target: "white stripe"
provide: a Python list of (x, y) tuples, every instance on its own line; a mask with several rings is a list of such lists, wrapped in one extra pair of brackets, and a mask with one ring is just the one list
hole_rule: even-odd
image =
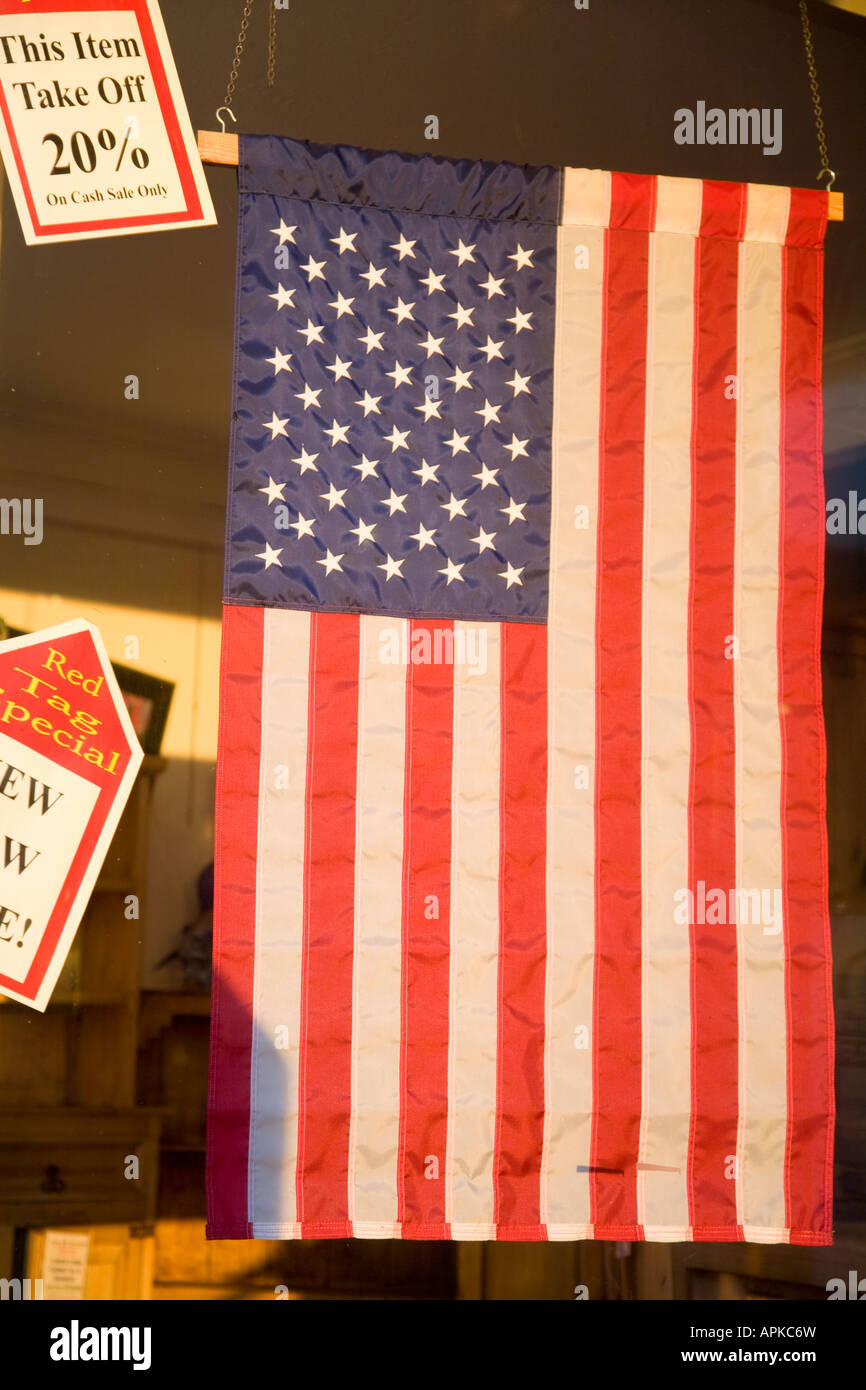
[(303, 927), (304, 839), (310, 615), (306, 613), (268, 608), (264, 613), (263, 640), (262, 719), (255, 942), (255, 1026), (252, 1040), (250, 1186), (250, 1220), (258, 1222), (295, 1223), (298, 1096), (299, 1029)]
[[(742, 441), (737, 582), (740, 648), (737, 691), (738, 738), (737, 840), (740, 847), (738, 888), (770, 891), (783, 885), (780, 818), (782, 749), (778, 697), (777, 627), (779, 514), (780, 382), (783, 301), (781, 247), (767, 243), (746, 245), (743, 249), (743, 342), (741, 374)], [(742, 1218), (744, 1225), (763, 1229), (785, 1227), (784, 1170), (787, 1114), (787, 1071), (784, 930), (765, 932), (765, 922), (740, 928), (742, 976), (741, 1059), (741, 1126)]]
[(401, 971), (404, 783), (406, 728), (406, 667), (404, 659), (408, 634), (408, 621), (389, 617), (360, 617), (360, 630), (355, 882), (355, 928), (353, 968), (352, 1103), (349, 1145), (349, 1202), (354, 1234), (362, 1227), (390, 1225), (397, 1221)]
[[(606, 227), (609, 222), (612, 186), (612, 175), (606, 171), (565, 168), (562, 172), (562, 205), (560, 221), (563, 226)], [(557, 272), (561, 270), (561, 263), (557, 257)]]
[[(588, 1227), (590, 1211), (589, 1174), (575, 1171), (591, 1162), (593, 975), (595, 940), (595, 833), (594, 816), (596, 556), (604, 251), (604, 231), (598, 227), (564, 225), (558, 230), (552, 455), (551, 550), (548, 626), (548, 775), (546, 896), (548, 931), (545, 994), (545, 1116), (541, 1179), (541, 1220), (551, 1235), (563, 1228)], [(578, 205), (565, 170), (565, 208)], [(575, 265), (577, 245), (589, 250), (589, 267)], [(588, 508), (588, 527), (577, 529), (578, 506)]]
[[(649, 318), (644, 506), (642, 804), (643, 957), (642, 962), (642, 1120), (638, 1162), (676, 1171), (638, 1171), (638, 1220), (645, 1226), (685, 1230), (689, 1220), (687, 1182), (691, 1048), (690, 945), (688, 924), (675, 921), (675, 893), (688, 886), (689, 780), (691, 736), (688, 700), (688, 641), (691, 504), (691, 416), (694, 340), (695, 240), (678, 233), (660, 232), (650, 237)], [(666, 189), (661, 188), (659, 209), (666, 221)]]
[(497, 1097), (500, 801), (500, 700), (501, 628), (499, 624), (455, 623), (455, 650), (469, 653), (468, 638), (480, 644), (475, 653), (483, 656), (474, 669), (467, 661), (455, 663), (453, 728), (449, 1072), (448, 1154), (446, 1186), (446, 1220), (460, 1225), (487, 1226), (494, 1222), (493, 1158)]

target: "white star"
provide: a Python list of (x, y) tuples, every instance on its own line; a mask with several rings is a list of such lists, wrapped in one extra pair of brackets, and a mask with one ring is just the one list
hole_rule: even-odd
[(388, 507), (390, 515), (393, 516), (396, 511), (405, 512), (406, 510), (404, 504), (407, 494), (397, 495), (392, 488), (388, 498), (381, 500), (381, 505)]
[(532, 249), (525, 251), (519, 242), (515, 253), (507, 258), (516, 261), (515, 269), (518, 271), (525, 267), (532, 267), (533, 263), (531, 258), (534, 253)]
[(317, 261), (310, 255), (308, 262), (300, 267), (307, 275), (309, 283), (318, 278), (325, 278), (322, 272), (322, 268), (325, 264), (325, 260)]
[(344, 558), (343, 554), (334, 556), (329, 549), (326, 549), (326, 557), (316, 562), (326, 568), (326, 575), (335, 570), (342, 573), (340, 561)]
[(409, 384), (411, 380), (411, 369), (408, 367), (403, 367), (399, 362), (395, 360), (395, 368), (392, 372), (387, 372), (386, 375), (394, 378), (395, 389), (402, 384)]
[(277, 500), (284, 501), (283, 490), (285, 484), (276, 484), (269, 474), (267, 487), (259, 488), (260, 492), (267, 494), (269, 505)]
[(515, 458), (519, 456), (528, 456), (526, 446), (528, 439), (519, 440), (513, 433), (511, 443), (503, 446), (507, 451), (511, 453), (511, 461), (514, 462)]
[(443, 337), (436, 338), (428, 331), (427, 338), (418, 345), (426, 349), (426, 356), (428, 360), (433, 355), (443, 355), (441, 351), (441, 345), (444, 340)]
[(505, 383), (512, 388), (515, 397), (523, 392), (531, 394), (528, 389), (528, 384), (530, 380), (530, 375), (522, 376), (515, 370), (514, 376)]
[(378, 461), (368, 459), (366, 455), (362, 453), (362, 460), (360, 464), (353, 465), (353, 468), (361, 473), (361, 481), (370, 476), (378, 477), (376, 470), (378, 465)]
[(482, 471), (472, 476), (481, 482), (481, 488), (482, 492), (488, 485), (496, 484), (497, 474), (499, 470), (492, 470), (488, 468), (486, 464), (482, 463)]
[(314, 325), (308, 317), (306, 328), (298, 329), (299, 334), (306, 337), (306, 344), (308, 348), (313, 341), (321, 343), (324, 329), (324, 325)]
[(427, 287), (428, 296), (434, 292), (439, 291), (444, 292), (444, 282), (445, 278), (444, 274), (440, 275), (435, 274), (430, 267), (427, 277), (420, 279), (420, 283)]
[(419, 550), (423, 550), (428, 545), (435, 546), (434, 537), (436, 533), (435, 529), (426, 529), (424, 525), (419, 523), (419, 530), (410, 537), (418, 542)]
[(488, 335), (486, 344), (478, 350), (486, 354), (488, 364), (494, 358), (502, 358), (502, 353), (500, 350), (503, 345), (504, 340), (495, 341)]
[(338, 246), (340, 256), (346, 251), (357, 252), (354, 243), (358, 233), (349, 234), (341, 227), (338, 236), (330, 239), (331, 243)]
[(275, 412), (272, 412), (272, 418), (270, 422), (262, 422), (262, 427), (271, 430), (272, 440), (279, 435), (286, 435), (285, 425), (290, 422), (288, 417), (282, 418), (277, 417)]
[(319, 403), (318, 399), (321, 393), (322, 388), (314, 390), (306, 383), (303, 392), (295, 393), (297, 398), (303, 402), (305, 410), (312, 406), (318, 407)]
[(392, 444), (392, 453), (399, 448), (403, 449), (407, 448), (406, 441), (410, 432), (409, 430), (399, 432), (395, 425), (392, 429), (392, 433), (383, 437)]
[(264, 559), (266, 571), (274, 564), (279, 564), (279, 557), (281, 554), (281, 549), (274, 549), (266, 541), (266, 548), (265, 552), (257, 553), (257, 558)]
[(375, 285), (385, 286), (384, 272), (384, 268), (376, 268), (371, 261), (367, 272), (361, 272), (359, 277), (368, 280), (368, 290), (372, 290)]
[(452, 460), (458, 453), (465, 452), (469, 452), (466, 442), (469, 438), (469, 434), (462, 436), (454, 429), (450, 440), (445, 440), (444, 445), (452, 450)]
[(465, 387), (473, 390), (470, 379), (472, 375), (472, 371), (464, 371), (455, 365), (455, 374), (445, 379), (455, 383), (455, 394)]
[(369, 392), (365, 390), (363, 398), (355, 402), (356, 406), (363, 409), (365, 419), (371, 413), (380, 413), (378, 402), (379, 402), (382, 396), (372, 396)]
[(284, 370), (292, 371), (288, 364), (293, 354), (285, 354), (275, 347), (273, 357), (266, 360), (274, 366), (274, 371), (275, 375)]
[(531, 311), (528, 313), (524, 313), (515, 305), (515, 314), (508, 319), (507, 321), (515, 324), (515, 334), (519, 334), (524, 329), (528, 329), (533, 332), (530, 320), (533, 315)]
[(495, 295), (505, 296), (501, 288), (504, 278), (496, 279), (489, 273), (487, 281), (483, 282), (477, 282), (480, 289), (486, 290), (488, 298), (489, 299)]
[(281, 218), (279, 228), (271, 229), (273, 234), (279, 236), (279, 244), (282, 245), (287, 241), (294, 243), (294, 233), (297, 229), (297, 225), (287, 226)]
[(379, 569), (386, 570), (386, 580), (396, 576), (402, 578), (401, 567), (404, 562), (404, 559), (397, 560), (386, 554), (386, 563), (382, 565), (377, 566)]
[(337, 317), (338, 321), (344, 314), (354, 314), (355, 311), (350, 307), (354, 302), (354, 298), (346, 298), (338, 291), (337, 300), (329, 302), (329, 307), (335, 308), (337, 312)]
[(420, 478), (422, 486), (431, 481), (438, 482), (438, 465), (429, 465), (425, 459), (422, 459), (420, 469), (413, 470), (414, 474)]
[(449, 251), (449, 253), (457, 257), (457, 263), (460, 267), (465, 261), (474, 262), (473, 252), (476, 244), (465, 245), (461, 239), (458, 239), (458, 247)]
[(306, 535), (313, 536), (313, 527), (317, 524), (315, 519), (311, 519), (305, 518), (299, 511), (297, 521), (291, 524), (291, 528), (297, 531), (299, 540)]
[(398, 252), (400, 263), (407, 256), (413, 259), (415, 254), (413, 249), (416, 243), (415, 239), (409, 242), (401, 232), (399, 243), (391, 244), (389, 248)]
[(456, 325), (458, 330), (464, 326), (472, 324), (472, 315), (474, 311), (472, 308), (465, 308), (457, 302), (455, 313), (446, 316), (457, 320)]
[(441, 505), (440, 509), (445, 510), (449, 512), (449, 519), (453, 521), (456, 515), (465, 516), (464, 508), (468, 498), (457, 499), (452, 492), (449, 497), (449, 502)]
[(492, 405), (486, 397), (482, 408), (474, 412), (484, 417), (484, 425), (487, 426), (492, 422), (499, 423), (499, 411), (502, 405)]
[(448, 559), (444, 568), (438, 570), (439, 573), (447, 576), (446, 581), (448, 586), (455, 579), (465, 583), (461, 572), (465, 562), (457, 564)]
[(335, 447), (337, 443), (347, 443), (347, 435), (350, 427), (349, 424), (341, 425), (334, 419), (331, 428), (322, 431), (331, 437), (331, 448)]
[(516, 520), (525, 521), (526, 519), (522, 513), (527, 503), (518, 504), (512, 499), (510, 499), (508, 506), (501, 509), (502, 513), (507, 515), (509, 519), (509, 526)]
[(388, 309), (388, 312), (395, 315), (398, 323), (402, 322), (406, 319), (413, 319), (412, 309), (414, 308), (414, 302), (406, 303), (398, 296), (397, 306)]
[(521, 576), (525, 568), (524, 566), (517, 569), (507, 562), (507, 568), (506, 572), (499, 572), (499, 576), (506, 580), (508, 590), (515, 584), (522, 586), (522, 581)]
[(293, 301), (296, 289), (287, 289), (280, 283), (278, 283), (278, 288), (276, 293), (269, 295), (269, 297), (277, 301), (277, 311), (287, 306), (293, 306)]
[(319, 457), (318, 453), (309, 454), (303, 446), (299, 457), (293, 459), (292, 461), (299, 465), (302, 477), (307, 470), (319, 471), (315, 469), (314, 460)]
[(384, 334), (384, 330), (377, 333), (373, 332), (372, 328), (368, 327), (364, 335), (359, 336), (358, 341), (365, 344), (367, 355), (373, 350), (383, 350), (381, 340)]
[(335, 506), (342, 505), (342, 500), (347, 489), (337, 490), (332, 482), (327, 493), (320, 494), (323, 500), (327, 501), (329, 505), (329, 511), (333, 509)]
[(493, 541), (497, 533), (486, 533), (483, 528), (480, 528), (479, 533), (477, 537), (470, 538), (472, 542), (479, 546), (479, 554), (483, 553), (486, 549), (493, 549)]
[(439, 412), (443, 403), (439, 400), (435, 400), (426, 395), (422, 404), (414, 408), (424, 414), (425, 422), (432, 418), (441, 419)]
[(376, 524), (367, 524), (360, 518), (357, 528), (352, 528), (350, 533), (358, 536), (358, 546), (362, 545), (365, 541), (372, 541)]
[(326, 366), (325, 370), (333, 373), (335, 383), (344, 378), (349, 378), (352, 364), (350, 360), (343, 360), (337, 355), (333, 364)]

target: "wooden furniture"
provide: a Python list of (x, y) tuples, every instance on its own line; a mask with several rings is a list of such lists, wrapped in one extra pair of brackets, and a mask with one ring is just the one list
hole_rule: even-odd
[(152, 1219), (156, 1210), (158, 1162), (159, 1110), (137, 1108), (135, 1102), (142, 904), (151, 795), (155, 779), (166, 763), (150, 756), (143, 763), (66, 964), (44, 1015), (0, 997), (0, 1225), (19, 1227), (57, 1223), (139, 1222)]

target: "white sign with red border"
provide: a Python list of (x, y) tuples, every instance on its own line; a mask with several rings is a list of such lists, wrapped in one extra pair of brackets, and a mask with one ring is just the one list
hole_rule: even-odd
[(0, 150), (28, 245), (215, 224), (215, 215), (157, 0), (0, 0)]
[(0, 643), (0, 993), (44, 1012), (72, 943), (143, 757), (99, 631), (84, 620), (78, 620)]

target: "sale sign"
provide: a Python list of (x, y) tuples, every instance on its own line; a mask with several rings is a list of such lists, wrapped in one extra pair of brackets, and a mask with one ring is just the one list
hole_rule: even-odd
[(216, 220), (157, 0), (0, 0), (0, 149), (28, 245), (211, 224)]
[(143, 757), (98, 630), (86, 621), (76, 621), (0, 643), (0, 993), (44, 1011), (76, 932)]

